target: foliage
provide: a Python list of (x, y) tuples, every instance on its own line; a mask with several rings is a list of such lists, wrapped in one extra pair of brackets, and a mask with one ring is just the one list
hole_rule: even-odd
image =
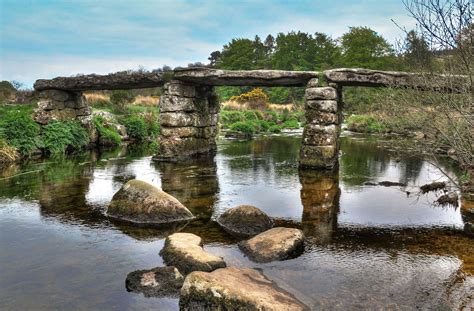
[(112, 92), (110, 96), (110, 102), (115, 105), (116, 105), (119, 110), (124, 111), (125, 111), (126, 105), (134, 101), (135, 96), (132, 91), (122, 90), (116, 90)]
[(62, 122), (54, 121), (44, 126), (42, 130), (43, 146), (49, 152), (53, 154), (64, 154), (67, 150), (69, 148), (76, 150), (83, 148), (89, 143), (89, 137), (88, 133), (78, 122), (72, 121)]
[(239, 121), (230, 125), (230, 130), (235, 131), (242, 132), (242, 133), (251, 135), (255, 133), (256, 132), (255, 128), (252, 123), (243, 121)]
[(92, 120), (93, 124), (98, 132), (99, 138), (104, 143), (112, 145), (119, 145), (121, 142), (121, 137), (118, 132), (107, 123), (103, 117), (99, 116), (94, 116)]
[(145, 139), (148, 135), (147, 126), (143, 118), (139, 116), (129, 116), (122, 120), (122, 124), (125, 126), (127, 133), (128, 134), (130, 138), (135, 139), (141, 141)]
[(393, 48), (390, 45), (384, 38), (369, 28), (365, 27), (351, 27), (349, 32), (343, 35), (341, 39), (342, 56), (344, 65), (348, 67), (361, 67), (373, 69), (393, 69), (396, 61)]
[(233, 96), (229, 99), (232, 101), (235, 101), (239, 103), (247, 103), (248, 107), (251, 109), (258, 109), (262, 110), (266, 108), (269, 99), (267, 94), (260, 88), (256, 88), (248, 92), (244, 93), (238, 96)]
[(380, 133), (387, 132), (388, 130), (385, 125), (375, 119), (374, 117), (366, 115), (351, 115), (347, 120), (347, 126), (349, 130), (357, 132), (374, 133)]
[(40, 132), (40, 126), (33, 120), (29, 114), (22, 111), (14, 111), (14, 110), (6, 113), (4, 117), (0, 121), (0, 136), (11, 146), (16, 148), (22, 156), (29, 155), (42, 144), (39, 136)]

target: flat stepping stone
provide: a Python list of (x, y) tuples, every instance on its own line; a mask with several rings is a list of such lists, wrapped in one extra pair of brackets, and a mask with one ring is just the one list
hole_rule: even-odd
[(260, 271), (253, 269), (241, 269), (230, 267), (223, 269), (219, 269), (210, 273), (202, 272), (193, 272), (187, 276), (180, 293), (180, 310), (260, 310), (309, 310), (309, 308), (299, 301), (291, 294), (280, 288), (272, 281), (263, 275)]
[(252, 260), (258, 262), (268, 262), (278, 260), (283, 260), (296, 257), (302, 253), (304, 249), (304, 235), (301, 230), (292, 228), (277, 227), (266, 231), (246, 241), (239, 242), (240, 249)]
[(223, 213), (217, 220), (218, 224), (228, 233), (235, 236), (248, 238), (256, 235), (273, 227), (273, 221), (269, 216), (259, 209), (250, 205), (241, 205), (230, 209)]
[(177, 267), (180, 272), (184, 274), (187, 274), (193, 271), (201, 271), (210, 272), (216, 269), (227, 267), (222, 257), (215, 256), (203, 250), (202, 241), (199, 236), (189, 233), (176, 233), (166, 237), (164, 248), (159, 252), (166, 264)]
[(188, 221), (194, 218), (193, 214), (181, 203), (177, 199), (153, 185), (143, 181), (137, 180), (130, 180), (122, 186), (120, 190), (114, 195), (111, 202), (108, 207), (107, 213), (110, 217), (135, 223), (142, 224), (164, 224)]
[(134, 271), (128, 274), (126, 280), (126, 289), (130, 292), (141, 293), (146, 297), (177, 297), (185, 279), (176, 268), (171, 266), (169, 267), (159, 267), (148, 270), (140, 270)]

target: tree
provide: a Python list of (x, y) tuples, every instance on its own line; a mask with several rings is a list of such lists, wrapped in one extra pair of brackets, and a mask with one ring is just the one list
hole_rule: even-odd
[(312, 36), (306, 33), (298, 32), (291, 32), (287, 34), (279, 33), (276, 39), (276, 46), (272, 61), (274, 69), (287, 70), (312, 70), (314, 67), (314, 56), (316, 52), (316, 46)]
[(218, 66), (221, 60), (222, 55), (220, 51), (215, 51), (211, 53), (209, 58), (208, 59), (210, 62), (209, 66), (214, 67)]
[(253, 66), (254, 69), (260, 69), (265, 68), (266, 62), (266, 49), (264, 43), (263, 43), (258, 35), (256, 35), (254, 40), (253, 43), (254, 53)]
[[(410, 113), (405, 121), (422, 131), (424, 138), (417, 141), (415, 146), (420, 154), (422, 154), (435, 165), (441, 168), (439, 157), (439, 152), (448, 153), (457, 163), (465, 175), (459, 181), (452, 177), (452, 181), (462, 188), (464, 195), (474, 201), (474, 153), (473, 82), (472, 66), (473, 56), (473, 47), (472, 6), (469, 0), (403, 0), (405, 6), (411, 17), (415, 19), (419, 26), (417, 30), (417, 38), (423, 38), (438, 56), (438, 60), (442, 65), (437, 73), (443, 73), (443, 84), (452, 85), (458, 85), (459, 74), (464, 75), (466, 82), (458, 95), (441, 89), (436, 92), (423, 91), (417, 90), (403, 92), (398, 91), (392, 99), (387, 100), (386, 107), (392, 110), (393, 115), (399, 115), (408, 108), (418, 113)], [(438, 87), (438, 80), (433, 76), (433, 72), (427, 71), (422, 74), (423, 83), (433, 88)], [(414, 59), (419, 63), (426, 62), (426, 53), (413, 53)], [(413, 32), (407, 32), (407, 36), (414, 41)], [(418, 50), (426, 47), (418, 47)]]
[(250, 70), (254, 68), (254, 63), (255, 59), (254, 54), (254, 42), (249, 39), (244, 39), (234, 39), (228, 44), (224, 45), (221, 55), (221, 61), (218, 67), (223, 69), (236, 70)]
[(336, 41), (327, 35), (323, 33), (316, 32), (314, 36), (315, 43), (316, 47), (316, 52), (314, 56), (315, 68), (319, 70), (323, 70), (336, 67), (340, 59), (341, 53), (340, 49), (337, 45)]
[(405, 63), (411, 69), (418, 70), (431, 70), (433, 65), (433, 60), (432, 53), (429, 48), (428, 44), (424, 38), (420, 36), (413, 30), (412, 30), (407, 33), (404, 46), (404, 51), (403, 55)]
[(372, 69), (392, 69), (395, 63), (394, 51), (390, 44), (381, 36), (371, 29), (367, 27), (350, 27), (350, 31), (344, 34), (340, 39), (343, 57), (342, 58), (344, 66), (351, 67), (362, 67)]

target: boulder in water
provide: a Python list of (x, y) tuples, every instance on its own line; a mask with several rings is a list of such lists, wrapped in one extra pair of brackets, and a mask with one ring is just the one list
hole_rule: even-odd
[(181, 273), (187, 274), (193, 271), (204, 271), (209, 272), (219, 268), (223, 268), (227, 266), (222, 258), (211, 254), (205, 251), (202, 246), (202, 241), (199, 236), (189, 233), (176, 233), (166, 237), (164, 248), (159, 252), (166, 264), (176, 266)]
[(244, 237), (248, 238), (256, 235), (273, 227), (273, 220), (266, 214), (256, 207), (249, 205), (241, 205), (230, 209), (223, 213), (217, 220), (218, 224), (225, 230), (232, 235)]
[(246, 241), (239, 242), (240, 249), (250, 257), (253, 261), (260, 262), (268, 262), (278, 260), (283, 260), (296, 257), (304, 251), (304, 235), (302, 231), (298, 229), (292, 228), (277, 227), (266, 231)]
[(182, 221), (187, 221), (194, 218), (193, 214), (182, 204), (175, 198), (158, 188), (146, 182), (138, 180), (130, 180), (114, 195), (107, 211), (109, 216), (134, 223), (147, 224), (164, 224)]
[(273, 282), (267, 278), (260, 272), (254, 269), (241, 269), (231, 267), (223, 269), (218, 269), (210, 273), (202, 272), (193, 272), (187, 276), (180, 293), (180, 310), (186, 311), (191, 310), (309, 310), (309, 308), (295, 298), (294, 296), (280, 288)]

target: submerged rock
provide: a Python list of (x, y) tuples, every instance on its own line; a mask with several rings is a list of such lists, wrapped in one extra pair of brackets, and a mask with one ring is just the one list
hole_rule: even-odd
[(113, 197), (107, 211), (109, 216), (131, 222), (145, 224), (163, 224), (181, 221), (188, 221), (194, 217), (190, 211), (174, 197), (154, 186), (146, 182), (138, 180), (133, 180), (126, 182), (122, 187)]
[(301, 230), (292, 228), (277, 227), (266, 231), (246, 241), (240, 242), (239, 245), (240, 249), (245, 253), (253, 260), (257, 262), (268, 262), (276, 260), (283, 260), (296, 257), (304, 251), (304, 235)]
[(252, 237), (273, 227), (273, 220), (266, 214), (256, 207), (249, 205), (241, 205), (236, 207), (235, 207), (228, 210), (219, 217), (217, 221), (222, 228), (233, 235), (247, 237)]
[(166, 264), (176, 266), (181, 273), (187, 274), (193, 271), (204, 271), (209, 272), (219, 268), (223, 268), (227, 266), (222, 258), (211, 254), (205, 251), (202, 247), (202, 241), (199, 236), (189, 233), (176, 233), (166, 237), (164, 248), (159, 252)]
[(159, 267), (148, 270), (140, 270), (134, 271), (128, 274), (126, 280), (126, 288), (128, 292), (142, 293), (146, 297), (163, 297), (168, 296), (175, 297), (179, 295), (179, 291), (183, 284), (184, 278), (178, 270), (174, 267), (170, 266), (171, 267)]
[(309, 310), (309, 308), (295, 298), (294, 296), (280, 288), (273, 282), (267, 278), (259, 271), (252, 269), (240, 269), (232, 267), (216, 270), (210, 273), (202, 272), (193, 272), (187, 276), (180, 293), (180, 310), (272, 310)]

